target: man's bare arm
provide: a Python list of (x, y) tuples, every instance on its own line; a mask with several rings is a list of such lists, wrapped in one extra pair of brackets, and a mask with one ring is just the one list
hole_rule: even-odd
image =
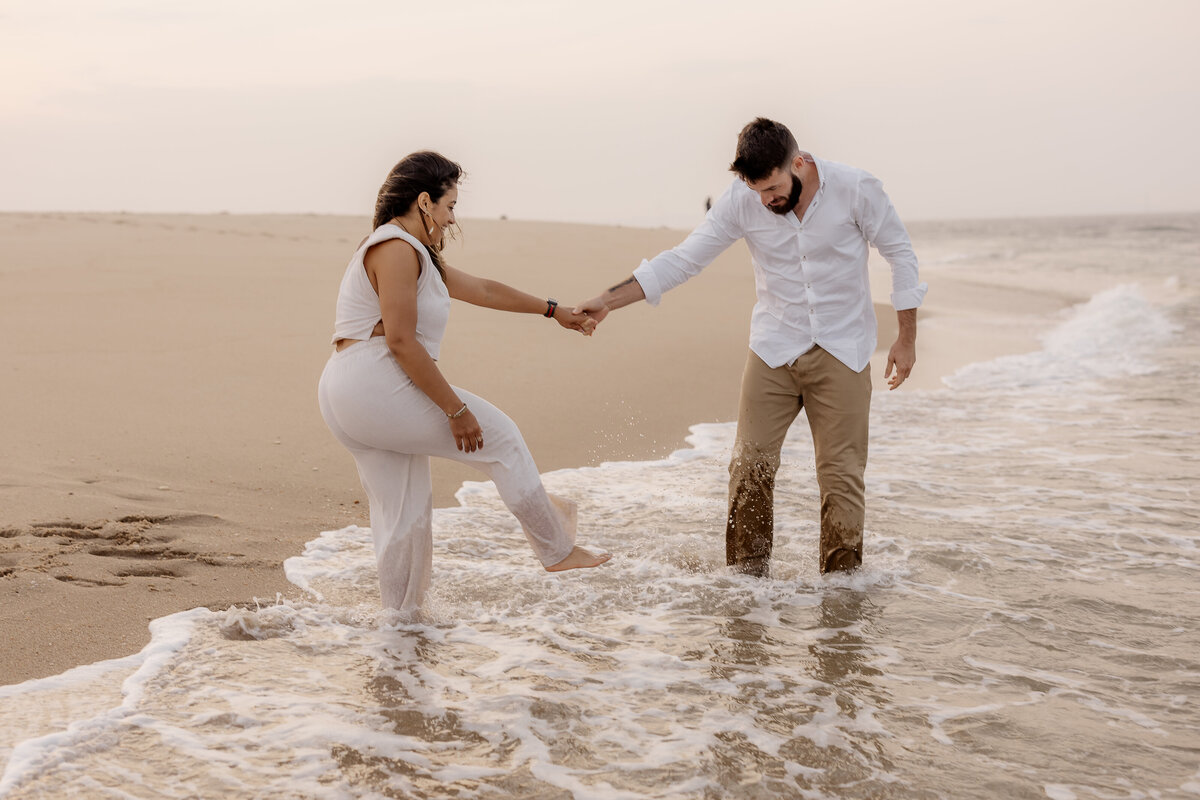
[(899, 331), (896, 341), (890, 349), (884, 375), (885, 379), (891, 377), (889, 381), (889, 389), (895, 389), (907, 379), (915, 365), (916, 355), (917, 310), (914, 308), (897, 311)]
[(635, 277), (631, 276), (625, 280), (611, 287), (606, 291), (587, 301), (575, 307), (575, 313), (586, 313), (599, 323), (605, 318), (610, 311), (615, 310), (645, 299), (645, 293)]

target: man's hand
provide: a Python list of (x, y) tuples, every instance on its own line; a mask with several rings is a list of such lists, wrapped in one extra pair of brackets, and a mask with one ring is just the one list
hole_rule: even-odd
[(592, 335), (599, 321), (584, 313), (579, 308), (569, 309), (559, 306), (555, 309), (554, 318), (562, 327), (580, 332), (586, 336)]
[(888, 379), (889, 391), (898, 388), (909, 376), (915, 364), (916, 354), (917, 310), (913, 308), (897, 311), (897, 316), (899, 332), (896, 340), (889, 351), (884, 377)]
[[(603, 300), (601, 295), (579, 304), (572, 309), (572, 313), (585, 316), (592, 324), (592, 331), (606, 317), (610, 310)], [(591, 331), (587, 333), (590, 335)]]
[(916, 358), (915, 343), (898, 339), (889, 351), (884, 377), (888, 379), (889, 390), (893, 390), (899, 387), (909, 376), (915, 364)]
[(591, 299), (574, 307), (572, 313), (587, 315), (597, 327), (606, 317), (610, 311), (618, 309), (638, 301), (645, 299), (645, 293), (636, 279), (632, 276)]

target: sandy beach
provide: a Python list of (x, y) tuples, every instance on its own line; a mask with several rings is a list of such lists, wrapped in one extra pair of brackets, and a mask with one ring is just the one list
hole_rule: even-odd
[[(0, 638), (0, 684), (11, 684), (138, 651), (149, 640), (148, 621), (196, 605), (215, 609), (299, 593), (285, 578), (281, 564), (322, 531), (369, 522), (352, 460), (327, 431), (317, 411), (314, 385), (327, 356), (335, 293), (347, 258), (369, 227), (368, 219), (325, 216), (47, 214), (0, 214), (0, 331), (7, 346), (0, 355)], [(452, 381), (492, 400), (520, 425), (542, 472), (609, 461), (658, 458), (683, 446), (689, 424), (733, 420), (746, 348), (754, 281), (741, 244), (724, 254), (704, 275), (672, 292), (656, 310), (643, 304), (615, 313), (590, 340), (541, 319), (455, 305), (440, 365)], [(570, 304), (626, 277), (639, 261), (677, 243), (687, 231), (466, 219), (463, 239), (447, 249), (452, 264)], [(916, 372), (902, 390), (938, 388), (941, 377), (968, 363), (1035, 348), (1034, 330), (1011, 319), (1044, 315), (1079, 298), (952, 280), (925, 263), (922, 276), (932, 287), (921, 315)], [(481, 476), (456, 464), (434, 462), (435, 504), (452, 506), (459, 483)], [(895, 312), (879, 304), (880, 348), (872, 365), (876, 391), (884, 391), (883, 361), (895, 331)], [(872, 254), (874, 299), (886, 302), (889, 278), (885, 262)], [(921, 257), (920, 224), (910, 226)]]

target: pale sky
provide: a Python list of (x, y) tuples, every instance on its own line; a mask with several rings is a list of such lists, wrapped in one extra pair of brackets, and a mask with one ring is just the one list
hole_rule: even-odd
[(0, 0), (0, 210), (370, 214), (379, 184), (394, 162), (413, 149), (434, 148), (462, 163), (469, 174), (460, 194), (459, 216), (691, 227), (702, 217), (704, 199), (726, 189), (737, 131), (758, 114), (780, 120), (815, 155), (865, 168), (880, 177), (905, 220), (1200, 210), (1200, 0), (724, 0), (609, 0), (589, 4), (557, 0), (459, 0), (453, 3), (301, 0)]

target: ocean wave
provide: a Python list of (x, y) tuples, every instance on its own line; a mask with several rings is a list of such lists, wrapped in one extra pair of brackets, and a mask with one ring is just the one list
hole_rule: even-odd
[(1169, 342), (1180, 330), (1164, 310), (1151, 303), (1137, 284), (1125, 284), (1100, 292), (1087, 301), (1068, 310), (1065, 319), (1042, 337), (1042, 349), (1031, 353), (1004, 356), (990, 361), (971, 364), (942, 379), (945, 384), (954, 390), (991, 391), (1029, 390), (1041, 388), (1056, 389), (1065, 385), (1107, 380), (1124, 376), (1151, 374), (1158, 369), (1154, 350)]

